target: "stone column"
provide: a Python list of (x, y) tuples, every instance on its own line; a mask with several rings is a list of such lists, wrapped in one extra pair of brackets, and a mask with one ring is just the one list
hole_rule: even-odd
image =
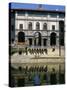
[(56, 40), (56, 46), (59, 47), (59, 37), (57, 37)]
[(34, 48), (34, 39), (32, 37), (32, 45)]
[(50, 47), (50, 37), (47, 37), (47, 47)]
[(41, 47), (43, 47), (43, 38), (41, 38)]

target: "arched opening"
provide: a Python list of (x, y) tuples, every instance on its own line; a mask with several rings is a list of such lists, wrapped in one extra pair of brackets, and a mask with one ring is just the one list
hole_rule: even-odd
[(45, 22), (43, 25), (43, 30), (47, 30), (47, 24)]
[(33, 23), (29, 22), (28, 27), (29, 30), (32, 30), (32, 24)]
[(29, 38), (29, 44), (31, 47), (32, 43), (32, 38)]
[(64, 44), (64, 21), (59, 21), (59, 44), (63, 46)]
[(45, 37), (43, 40), (43, 46), (47, 46), (47, 39)]
[(56, 45), (56, 33), (52, 32), (54, 33), (51, 33), (50, 38), (50, 45), (52, 46)]
[(40, 23), (38, 21), (36, 24), (36, 30), (40, 30)]
[(34, 45), (37, 46), (41, 46), (41, 33), (40, 32), (36, 32), (34, 36), (35, 40), (34, 41)]
[(25, 33), (23, 32), (19, 32), (18, 35), (18, 42), (25, 42)]

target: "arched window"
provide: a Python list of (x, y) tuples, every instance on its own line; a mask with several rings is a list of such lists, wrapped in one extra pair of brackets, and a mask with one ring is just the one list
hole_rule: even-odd
[(28, 27), (29, 30), (32, 30), (32, 24), (33, 23), (29, 22)]
[(41, 33), (40, 32), (36, 32), (34, 36), (35, 40), (34, 38), (34, 45), (37, 46), (41, 46)]
[(19, 29), (23, 29), (23, 24), (19, 24)]
[(52, 25), (52, 30), (55, 30), (55, 25)]
[(36, 24), (36, 30), (40, 30), (40, 23), (38, 21)]
[(25, 33), (23, 32), (19, 32), (18, 35), (18, 42), (25, 42)]
[(47, 30), (47, 24), (45, 22), (43, 25), (43, 30)]
[(50, 38), (50, 45), (52, 46), (56, 45), (56, 33), (52, 32), (54, 33), (51, 33)]

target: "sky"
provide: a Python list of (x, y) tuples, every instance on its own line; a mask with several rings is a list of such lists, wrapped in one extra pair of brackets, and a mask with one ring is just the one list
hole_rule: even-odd
[[(40, 4), (31, 4), (27, 3), (29, 4), (25, 3), (11, 3), (11, 8), (14, 9), (30, 9), (34, 10), (38, 9), (38, 8)], [(65, 11), (65, 6), (61, 5), (53, 5), (41, 4), (43, 10), (52, 10)]]

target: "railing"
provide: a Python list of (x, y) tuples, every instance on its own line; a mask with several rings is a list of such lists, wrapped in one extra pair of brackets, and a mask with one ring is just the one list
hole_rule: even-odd
[[(49, 29), (45, 30), (41, 29), (40, 30), (34, 29), (29, 30), (31, 29), (15, 29), (15, 31), (25, 31), (23, 32), (28, 31), (41, 31), (42, 33), (42, 31), (46, 32), (50, 32), (54, 31), (55, 32), (59, 32), (59, 30), (47, 30)], [(65, 33), (65, 30), (64, 31)]]

